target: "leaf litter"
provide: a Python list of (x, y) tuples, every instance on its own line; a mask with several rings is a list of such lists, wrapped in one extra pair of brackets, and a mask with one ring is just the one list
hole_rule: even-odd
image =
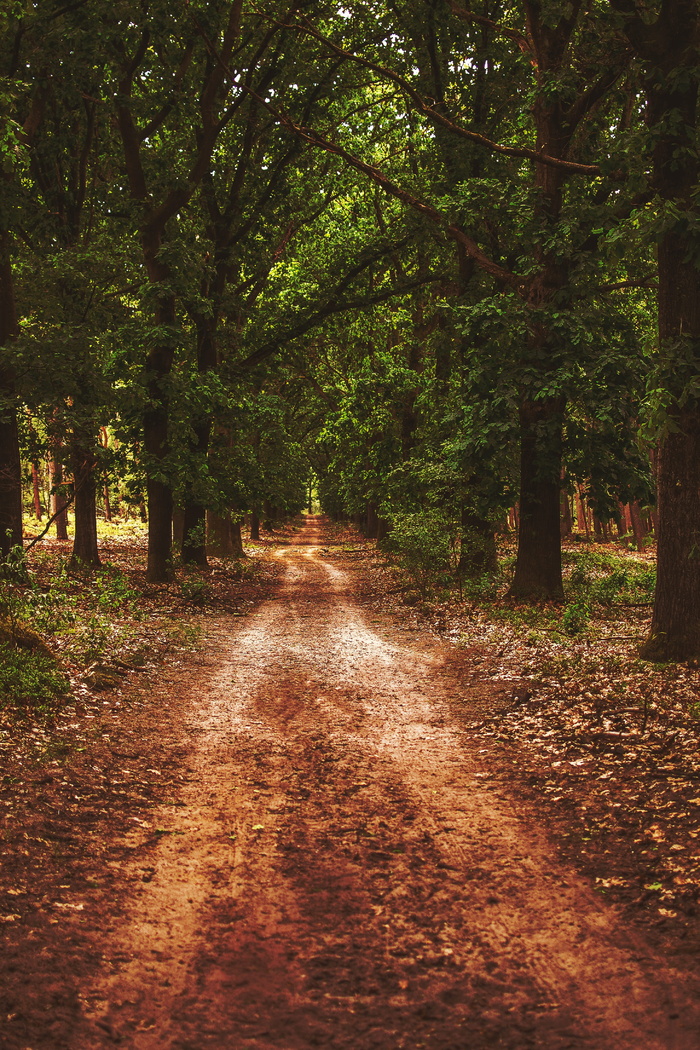
[[(693, 663), (658, 665), (638, 658), (637, 649), (648, 633), (651, 610), (644, 604), (614, 607), (615, 624), (608, 623), (609, 609), (592, 618), (588, 631), (572, 637), (561, 627), (562, 609), (551, 605), (526, 628), (516, 604), (498, 603), (433, 595), (405, 604), (396, 581), (405, 579), (395, 565), (367, 544), (363, 556), (371, 564), (365, 602), (377, 609), (391, 607), (409, 631), (429, 627), (464, 656), (471, 670), (461, 675), (462, 694), (454, 698), (477, 753), (498, 759), (497, 776), (534, 802), (550, 826), (563, 855), (591, 877), (600, 892), (624, 906), (632, 920), (654, 928), (660, 939), (691, 946), (700, 932), (700, 673)], [(476, 684), (485, 680), (492, 684), (485, 694)]]
[[(453, 700), (472, 748), (490, 768), (482, 774), (497, 793), (500, 781), (533, 800), (563, 849), (595, 881), (601, 893), (629, 905), (630, 914), (654, 924), (660, 935), (681, 941), (693, 925), (697, 896), (700, 846), (697, 841), (698, 735), (692, 705), (697, 702), (697, 675), (694, 667), (658, 668), (637, 661), (632, 644), (619, 641), (601, 657), (595, 638), (566, 639), (549, 631), (528, 631), (493, 619), (476, 603), (424, 602), (407, 607), (387, 592), (396, 580), (394, 571), (365, 544), (341, 552), (367, 581), (359, 603), (384, 612), (392, 606), (400, 629), (431, 629), (454, 643), (456, 673)], [(78, 1003), (50, 1009), (52, 972), (42, 972), (42, 944), (50, 963), (52, 938), (67, 932), (61, 947), (66, 971), (82, 972), (91, 904), (118, 877), (125, 853), (157, 848), (160, 828), (153, 832), (148, 817), (155, 806), (170, 804), (184, 781), (177, 751), (141, 754), (141, 726), (155, 717), (143, 692), (118, 686), (94, 691), (84, 684), (70, 700), (50, 715), (35, 718), (26, 712), (12, 723), (0, 799), (6, 810), (2, 844), (14, 857), (3, 869), (4, 929), (17, 938), (8, 942), (8, 964), (31, 943), (41, 992), (22, 989), (26, 1016), (54, 1009), (54, 1024), (70, 1024)], [(193, 607), (170, 588), (144, 593), (166, 623), (173, 610), (195, 623), (212, 610), (241, 606), (241, 597), (253, 608), (275, 573), (264, 561), (260, 578), (225, 582), (225, 567), (203, 605)], [(146, 676), (177, 675), (196, 665), (191, 640), (164, 646)], [(0, 1004), (27, 1045), (39, 1045), (17, 1007), (16, 989), (7, 985)], [(369, 824), (356, 830), (358, 840), (381, 832)], [(644, 634), (644, 613), (634, 612), (634, 633)], [(151, 882), (154, 866), (140, 867), (139, 882)], [(90, 841), (88, 856), (81, 856), (80, 839)], [(95, 842), (108, 821), (110, 836)], [(330, 546), (323, 556), (335, 558), (338, 552)], [(55, 900), (57, 882), (63, 887), (61, 900)]]

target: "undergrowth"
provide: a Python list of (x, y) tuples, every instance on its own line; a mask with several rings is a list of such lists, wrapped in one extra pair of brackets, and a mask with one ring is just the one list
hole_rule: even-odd
[[(572, 711), (585, 708), (593, 722), (604, 724), (614, 708), (629, 708), (631, 723), (644, 732), (662, 711), (681, 710), (692, 719), (700, 718), (696, 671), (681, 665), (656, 665), (640, 658), (637, 652), (648, 633), (656, 576), (655, 566), (650, 559), (619, 548), (572, 544), (563, 551), (564, 602), (525, 603), (506, 597), (516, 558), (511, 548), (502, 552), (497, 572), (463, 580), (461, 599), (455, 578), (448, 591), (435, 576), (430, 593), (421, 601), (420, 610), (451, 636), (489, 652), (506, 679), (527, 679), (531, 684), (532, 702), (570, 704)], [(411, 580), (408, 568), (404, 563), (400, 571)]]
[(70, 690), (70, 683), (66, 675), (51, 658), (42, 653), (24, 649), (8, 644), (0, 644), (0, 707), (32, 708), (36, 711), (47, 711), (57, 699), (67, 694)]
[[(202, 604), (208, 596), (209, 584), (200, 574), (180, 575), (175, 583), (149, 600), (138, 570), (107, 562), (98, 570), (71, 573), (62, 554), (54, 548), (36, 549), (30, 565), (19, 548), (0, 564), (0, 708), (47, 713), (83, 681), (89, 688), (106, 688), (117, 683), (126, 668), (143, 666), (159, 651), (172, 647), (190, 648), (198, 641), (200, 627), (165, 604), (175, 596), (191, 604)], [(102, 672), (111, 666), (112, 678)]]
[(598, 637), (600, 627), (617, 617), (624, 621), (629, 610), (638, 609), (643, 610), (652, 605), (656, 576), (655, 565), (626, 552), (605, 550), (591, 547), (583, 549), (568, 549), (563, 552), (564, 602), (529, 604), (504, 600), (514, 568), (515, 556), (509, 553), (500, 559), (498, 572), (462, 581), (462, 592), (465, 598), (483, 611), (493, 622), (511, 624), (514, 628), (532, 632), (552, 632), (571, 637)]

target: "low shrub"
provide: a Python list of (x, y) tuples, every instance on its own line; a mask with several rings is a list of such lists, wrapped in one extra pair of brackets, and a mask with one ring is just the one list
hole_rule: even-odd
[(451, 534), (453, 530), (451, 523), (444, 514), (436, 510), (425, 510), (419, 512), (394, 514), (391, 518), (391, 530), (382, 542), (383, 549), (394, 555), (401, 566), (423, 594), (427, 593), (431, 588), (449, 583), (453, 548)]
[(578, 601), (570, 603), (566, 608), (562, 617), (562, 625), (565, 631), (570, 635), (576, 635), (581, 633), (588, 627), (591, 617), (591, 609), (589, 604), (584, 601)]
[(48, 708), (61, 696), (69, 692), (69, 682), (55, 661), (42, 652), (25, 649), (3, 643), (0, 647), (0, 705), (4, 707), (21, 707), (42, 710)]
[(586, 602), (599, 605), (624, 604), (642, 604), (653, 599), (656, 577), (655, 567), (643, 562), (603, 551), (588, 550), (580, 552), (567, 552), (564, 562), (571, 565), (565, 584), (568, 597), (573, 602)]

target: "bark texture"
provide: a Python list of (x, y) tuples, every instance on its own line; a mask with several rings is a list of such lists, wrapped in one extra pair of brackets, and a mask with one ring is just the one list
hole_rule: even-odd
[[(13, 546), (22, 545), (22, 503), (21, 472), (17, 417), (14, 401), (15, 393), (14, 375), (8, 366), (0, 367), (0, 555), (6, 557)], [(0, 238), (0, 347), (5, 346), (17, 336), (17, 323), (8, 234), (2, 234)]]
[(654, 187), (661, 201), (671, 204), (670, 217), (677, 216), (661, 237), (658, 248), (659, 290), (659, 342), (663, 357), (669, 361), (666, 392), (672, 394), (669, 425), (658, 455), (658, 576), (650, 638), (641, 651), (644, 656), (658, 660), (697, 659), (700, 655), (700, 554), (697, 535), (700, 523), (700, 401), (688, 390), (700, 367), (700, 236), (697, 232), (700, 215), (696, 196), (700, 173), (697, 150), (698, 64), (700, 57), (700, 10), (697, 3), (686, 0), (667, 0), (654, 23), (645, 22), (621, 0), (613, 0), (615, 6), (625, 14), (628, 39), (646, 66), (647, 118), (654, 135), (653, 172)]
[(230, 557), (241, 559), (245, 557), (245, 553), (243, 549), (240, 520), (234, 521), (231, 515), (221, 516), (209, 510), (206, 515), (207, 529), (207, 537), (206, 541), (208, 554), (214, 557)]
[(662, 446), (660, 455), (658, 501), (659, 509), (658, 572), (651, 635), (643, 650), (643, 656), (660, 660), (683, 659), (700, 655), (700, 520), (698, 513), (700, 490), (700, 415), (696, 412), (682, 418), (682, 431), (668, 436)]
[(61, 459), (61, 449), (60, 442), (53, 440), (52, 445), (51, 457), (49, 465), (51, 481), (51, 512), (54, 516), (54, 522), (56, 530), (56, 538), (63, 541), (68, 539), (67, 516), (66, 502), (61, 489), (63, 482), (63, 469)]
[(524, 401), (520, 409), (521, 453), (521, 480), (519, 510), (519, 540), (515, 575), (508, 595), (518, 599), (539, 599), (563, 600), (560, 517), (561, 471), (561, 414), (564, 407), (559, 403), (536, 403)]
[(98, 549), (96, 515), (96, 487), (95, 476), (96, 458), (91, 434), (81, 431), (76, 431), (73, 436), (71, 451), (74, 481), (74, 501), (75, 527), (74, 542), (70, 565), (73, 570), (99, 567), (101, 563)]

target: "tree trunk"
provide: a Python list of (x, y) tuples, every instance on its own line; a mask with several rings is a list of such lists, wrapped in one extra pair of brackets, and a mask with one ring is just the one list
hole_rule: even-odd
[(187, 503), (184, 512), (182, 546), (182, 559), (184, 564), (193, 564), (203, 568), (207, 568), (206, 512), (204, 507), (194, 503)]
[(173, 542), (177, 550), (182, 551), (185, 522), (185, 514), (183, 508), (174, 506), (172, 524), (173, 538)]
[(637, 549), (641, 553), (644, 549), (645, 531), (642, 520), (639, 504), (635, 500), (630, 506), (630, 513), (631, 525)]
[(700, 413), (697, 409), (680, 417), (681, 432), (669, 434), (662, 444), (659, 456), (657, 582), (650, 637), (642, 650), (643, 657), (661, 661), (697, 658), (700, 653)]
[(52, 493), (51, 506), (51, 512), (55, 517), (56, 538), (63, 541), (68, 539), (68, 519), (65, 499), (62, 491), (63, 479), (63, 469), (60, 457), (61, 450), (59, 441), (55, 440), (52, 443), (52, 454), (49, 466)]
[(208, 510), (206, 514), (207, 532), (207, 553), (214, 557), (230, 557), (243, 560), (246, 556), (243, 548), (240, 517), (234, 521), (232, 515), (222, 516)]
[[(184, 564), (195, 564), (201, 567), (207, 567), (206, 514), (205, 506), (188, 493), (185, 508), (185, 520), (182, 556)], [(198, 316), (197, 321), (197, 362), (200, 375), (204, 375), (215, 370), (217, 362), (216, 332), (219, 312), (215, 309), (211, 316)], [(193, 421), (194, 441), (193, 450), (204, 462), (209, 451), (213, 421), (210, 411), (205, 416)], [(226, 280), (221, 276), (220, 285)]]
[(277, 510), (268, 499), (263, 501), (263, 528), (270, 533), (274, 532), (273, 524), (277, 517)]
[(493, 524), (465, 505), (461, 513), (461, 526), (460, 553), (458, 567), (459, 576), (475, 577), (488, 572), (495, 572), (497, 568), (497, 551)]
[(588, 543), (591, 537), (588, 510), (585, 498), (581, 490), (581, 486), (577, 486), (577, 524), (579, 531), (583, 530)]
[(40, 483), (39, 474), (39, 466), (37, 461), (33, 461), (31, 465), (32, 477), (33, 502), (35, 517), (40, 521), (42, 520), (43, 512), (41, 501)]
[(148, 523), (148, 557), (146, 578), (148, 582), (164, 582), (172, 578), (172, 491), (168, 485), (151, 477), (147, 479)]
[(90, 433), (76, 430), (73, 435), (71, 451), (73, 468), (75, 530), (72, 556), (70, 560), (70, 568), (74, 570), (99, 567), (101, 563), (98, 552), (96, 514), (96, 494), (95, 471), (97, 460)]
[(519, 510), (520, 527), (517, 560), (513, 582), (508, 593), (511, 598), (563, 601), (560, 523), (561, 453), (563, 405), (559, 402), (534, 402), (524, 401), (520, 410), (521, 446), (521, 472)]
[[(14, 546), (22, 546), (22, 483), (17, 416), (14, 400), (15, 396), (15, 381), (13, 373), (7, 366), (0, 370), (0, 556), (6, 557)], [(5, 230), (0, 236), (0, 346), (5, 346), (17, 336), (17, 323), (11, 262), (9, 234)]]
[[(568, 265), (561, 255), (546, 246), (547, 238), (543, 237), (533, 248), (537, 270), (528, 286), (527, 303), (533, 315), (522, 366), (530, 374), (529, 385), (522, 393), (519, 411), (521, 476), (520, 481), (520, 522), (516, 568), (508, 596), (529, 600), (563, 600), (560, 518), (564, 397), (546, 396), (555, 381), (552, 369), (556, 354), (545, 313), (541, 315), (566, 288), (569, 278)], [(525, 4), (528, 32), (533, 41), (536, 59), (550, 84), (556, 83), (558, 71), (565, 65), (576, 18), (563, 13), (560, 6), (556, 15), (537, 4)], [(568, 123), (556, 88), (551, 92), (539, 89), (531, 105), (538, 148), (558, 156), (565, 154), (577, 123)], [(558, 168), (536, 163), (534, 170), (535, 196), (534, 219), (554, 235), (561, 213), (566, 178)]]
[(250, 539), (253, 541), (259, 541), (260, 535), (259, 531), (260, 529), (260, 520), (259, 513), (255, 509), (251, 511), (250, 518)]
[[(105, 521), (112, 522), (112, 509), (109, 491), (108, 481), (105, 474), (103, 489), (104, 511)], [(103, 449), (108, 449), (109, 445), (109, 435), (106, 427), (100, 427), (100, 444)]]
[(206, 544), (208, 554), (214, 557), (233, 557), (233, 541), (230, 516), (222, 516), (208, 509), (206, 513)]
[(619, 4), (631, 44), (645, 63), (647, 102), (646, 119), (653, 132), (653, 185), (662, 202), (668, 202), (669, 221), (658, 244), (658, 324), (660, 352), (669, 359), (667, 388), (670, 395), (668, 412), (672, 422), (658, 452), (658, 575), (650, 637), (641, 654), (656, 661), (700, 658), (700, 400), (691, 393), (697, 380), (698, 349), (700, 345), (700, 284), (697, 187), (700, 180), (700, 164), (697, 151), (698, 108), (697, 45), (700, 22), (699, 5), (682, 0), (667, 0), (654, 22), (642, 22), (635, 8)]
[[(173, 350), (164, 345), (152, 348), (147, 359), (147, 388), (148, 400), (144, 415), (144, 447), (147, 478), (148, 526), (148, 557), (146, 578), (148, 582), (163, 582), (172, 578), (172, 525), (173, 499), (171, 487), (164, 478), (165, 461), (169, 452), (168, 433), (169, 399), (164, 386), (172, 366)], [(158, 326), (173, 326), (175, 322), (175, 305), (173, 297), (166, 297), (158, 304), (155, 321)]]
[(619, 504), (619, 526), (618, 531), (620, 538), (628, 536), (632, 528), (631, 514), (629, 506), (621, 502)]
[(233, 551), (233, 556), (237, 559), (242, 559), (246, 557), (243, 547), (241, 524), (240, 518), (231, 522), (231, 536)]
[[(657, 584), (650, 635), (641, 655), (658, 660), (680, 660), (700, 657), (700, 403), (696, 398), (683, 404), (684, 390), (673, 391), (677, 399), (670, 409), (674, 424), (661, 443), (658, 456), (658, 495)], [(677, 66), (668, 71), (664, 88), (650, 88), (650, 120), (668, 120), (668, 113), (679, 111), (685, 123), (675, 125), (656, 144), (654, 173), (661, 196), (690, 214), (662, 236), (658, 250), (659, 280), (659, 341), (661, 348), (680, 349), (680, 374), (691, 354), (696, 362), (700, 340), (700, 270), (697, 263), (698, 239), (693, 223), (697, 223), (698, 209), (694, 194), (700, 172), (696, 152), (687, 132), (697, 126), (697, 80), (691, 75), (689, 80), (677, 79)], [(696, 33), (700, 19), (697, 9), (689, 13)], [(675, 16), (685, 16), (677, 2)]]
[[(190, 485), (184, 511), (184, 516), (182, 546), (182, 559), (184, 564), (193, 564), (203, 568), (207, 568), (207, 551), (206, 528), (207, 512), (205, 506), (194, 499)], [(195, 438), (193, 451), (205, 460), (209, 448), (212, 424), (210, 419), (197, 422), (193, 427)]]
[(562, 538), (567, 538), (571, 536), (573, 529), (573, 519), (568, 492), (563, 490), (561, 496), (561, 508), (560, 533)]
[(376, 539), (378, 535), (379, 522), (376, 505), (372, 502), (368, 502), (366, 512), (365, 529), (364, 529), (366, 538), (371, 539)]

